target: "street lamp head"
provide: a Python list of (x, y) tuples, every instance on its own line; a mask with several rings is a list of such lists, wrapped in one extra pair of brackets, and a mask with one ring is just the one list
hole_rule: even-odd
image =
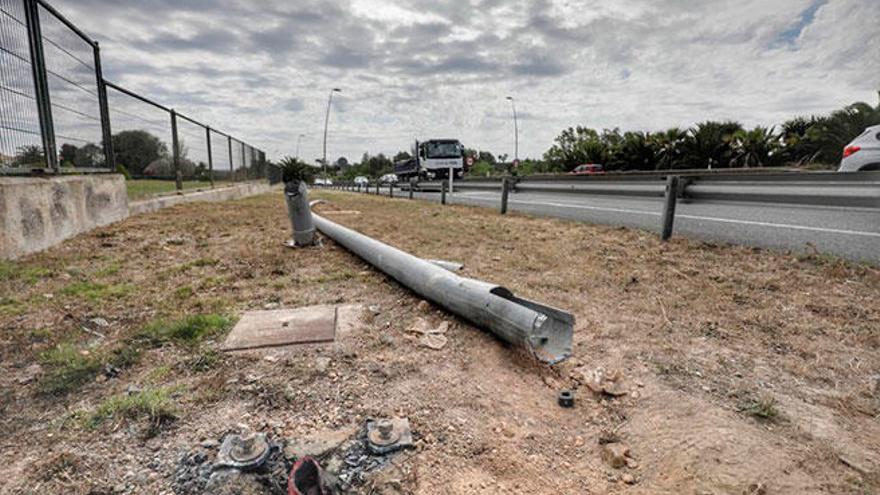
[(340, 92), (343, 91), (339, 88), (334, 88), (333, 87), (332, 92)]
[(513, 101), (515, 99), (511, 96), (507, 96), (506, 99), (509, 100)]

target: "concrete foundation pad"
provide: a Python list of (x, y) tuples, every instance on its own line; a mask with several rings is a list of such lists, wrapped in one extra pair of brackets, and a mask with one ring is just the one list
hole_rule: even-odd
[(333, 342), (336, 336), (337, 307), (328, 305), (290, 309), (267, 310), (246, 312), (233, 329), (223, 344), (222, 349), (228, 351), (306, 344)]

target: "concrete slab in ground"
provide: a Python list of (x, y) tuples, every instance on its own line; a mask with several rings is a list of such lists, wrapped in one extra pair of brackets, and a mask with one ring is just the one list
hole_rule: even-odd
[(337, 306), (322, 305), (301, 308), (253, 311), (246, 312), (230, 333), (223, 345), (223, 350), (230, 351), (295, 345), (333, 342), (336, 337), (337, 315)]

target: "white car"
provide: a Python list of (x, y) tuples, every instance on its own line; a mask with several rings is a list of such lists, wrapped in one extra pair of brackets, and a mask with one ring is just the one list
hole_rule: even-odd
[(843, 153), (843, 157), (838, 172), (866, 171), (876, 171), (880, 170), (880, 125), (869, 127), (845, 147)]
[(359, 185), (365, 185), (369, 184), (369, 181), (367, 177), (363, 176), (358, 176), (354, 178), (354, 184)]
[(385, 184), (396, 184), (398, 181), (398, 177), (394, 174), (390, 173), (388, 174), (382, 175), (379, 180), (380, 183)]
[(314, 179), (314, 185), (317, 186), (329, 186), (333, 185), (333, 181), (331, 179), (327, 178), (321, 178), (319, 177)]

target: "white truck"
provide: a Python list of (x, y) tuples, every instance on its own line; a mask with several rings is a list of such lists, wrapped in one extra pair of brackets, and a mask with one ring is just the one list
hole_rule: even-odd
[(394, 166), (394, 172), (400, 181), (406, 181), (413, 177), (430, 180), (448, 178), (450, 168), (455, 178), (461, 178), (465, 171), (464, 148), (458, 140), (452, 139), (433, 139), (425, 141), (416, 141), (414, 148), (414, 157), (396, 162)]

